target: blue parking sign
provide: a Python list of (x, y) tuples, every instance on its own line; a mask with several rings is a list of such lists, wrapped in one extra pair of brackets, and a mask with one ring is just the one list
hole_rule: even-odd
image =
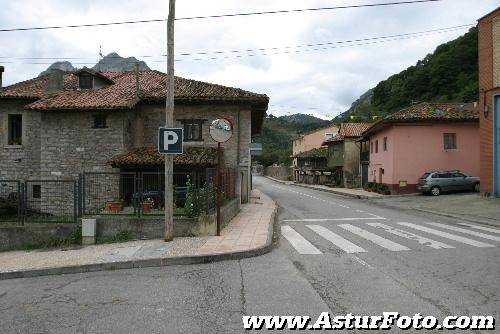
[(164, 154), (183, 154), (183, 128), (169, 128), (159, 127), (158, 146), (158, 152)]

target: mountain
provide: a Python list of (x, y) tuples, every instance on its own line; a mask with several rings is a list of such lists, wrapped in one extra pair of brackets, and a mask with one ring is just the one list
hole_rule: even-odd
[[(135, 69), (135, 64), (138, 62), (140, 70), (150, 70), (146, 63), (142, 61), (138, 61), (135, 57), (124, 58), (113, 52), (105, 56), (95, 65), (91, 68), (97, 71), (131, 71)], [(53, 69), (57, 69), (65, 71), (73, 71), (77, 69), (70, 62), (66, 61), (57, 61), (49, 66), (46, 70), (40, 73), (39, 75), (45, 75)]]
[(46, 70), (40, 73), (39, 76), (41, 76), (49, 73), (51, 70), (56, 69), (66, 71), (73, 71), (76, 69), (70, 62), (66, 61), (57, 61), (49, 66)]
[(342, 121), (346, 121), (350, 116), (355, 114), (360, 111), (361, 108), (366, 108), (366, 106), (370, 106), (372, 102), (373, 96), (373, 89), (370, 89), (359, 97), (357, 100), (352, 103), (350, 108), (346, 111), (337, 116), (334, 120), (335, 121), (341, 122)]
[(136, 62), (139, 64), (139, 70), (150, 70), (146, 63), (142, 61), (138, 61), (135, 57), (124, 58), (113, 52), (105, 56), (94, 66), (91, 68), (97, 71), (131, 71), (135, 69)]
[(317, 117), (305, 114), (298, 113), (296, 114), (278, 117), (281, 119), (288, 122), (293, 123), (300, 125), (318, 124), (328, 122), (322, 119), (318, 118)]
[(356, 101), (352, 105), (350, 109), (333, 119), (338, 122), (353, 118), (357, 120), (367, 120), (385, 116), (416, 102), (473, 102), (478, 100), (478, 47), (477, 28), (473, 27), (466, 34), (454, 40), (438, 46), (435, 51), (405, 70), (382, 81), (375, 87), (364, 94)]
[(270, 114), (265, 118), (261, 134), (255, 137), (255, 142), (260, 142), (263, 146), (263, 155), (252, 158), (265, 166), (276, 163), (289, 165), (291, 163), (292, 147), (292, 140), (297, 134), (325, 126), (332, 123), (313, 116), (302, 114), (298, 114), (276, 117)]

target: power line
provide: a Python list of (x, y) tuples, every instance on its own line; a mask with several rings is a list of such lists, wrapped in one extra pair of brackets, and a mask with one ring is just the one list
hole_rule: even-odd
[[(402, 5), (422, 3), (435, 2), (444, 1), (442, 0), (413, 0), (409, 1), (404, 1), (368, 4), (342, 6), (324, 7), (299, 9), (253, 12), (225, 14), (202, 16), (185, 17), (175, 18), (179, 21), (220, 18), (229, 17), (250, 16), (276, 14), (307, 12), (327, 11), (332, 10), (348, 9), (374, 7)], [(69, 28), (79, 28), (88, 27), (107, 26), (122, 25), (159, 22), (166, 22), (167, 18), (163, 18), (159, 19), (138, 20), (130, 21), (108, 22), (101, 23), (49, 26), (30, 27), (18, 28), (8, 28), (0, 29), (0, 32), (29, 31), (36, 30), (62, 29)]]
[[(475, 25), (473, 24), (462, 25), (409, 33), (373, 37), (320, 43), (313, 43), (301, 45), (278, 47), (232, 50), (225, 50), (201, 52), (183, 53), (177, 55), (184, 57), (188, 56), (209, 55), (213, 54), (215, 55), (230, 54), (235, 56), (200, 58), (189, 59), (191, 60), (209, 60), (220, 59), (239, 58), (247, 56), (255, 56), (273, 54), (298, 53), (303, 52), (323, 50), (341, 47), (364, 45), (373, 44), (397, 40), (407, 39), (425, 36), (431, 34), (444, 33), (453, 31)], [(1, 56), (0, 59), (29, 60), (80, 60), (95, 59), (90, 57), (15, 57)], [(164, 57), (167, 55), (160, 55), (156, 56), (150, 55), (143, 55), (138, 58), (145, 58)], [(74, 65), (80, 65), (93, 64), (87, 62), (79, 62)], [(259, 52), (254, 54), (243, 54), (248, 52)], [(3, 63), (17, 63), (12, 61), (6, 61)], [(176, 61), (184, 61), (187, 59), (176, 59)], [(51, 64), (38, 62), (33, 64)], [(112, 56), (106, 58), (120, 58)], [(287, 50), (280, 52), (278, 50)], [(159, 63), (164, 61), (155, 61)], [(263, 52), (271, 52), (269, 53), (261, 53)], [(293, 50), (294, 48), (300, 50)]]

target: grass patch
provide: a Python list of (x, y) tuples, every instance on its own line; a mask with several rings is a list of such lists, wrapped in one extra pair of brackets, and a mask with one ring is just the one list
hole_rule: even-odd
[(97, 244), (120, 243), (135, 240), (135, 239), (130, 232), (125, 230), (126, 231), (122, 231), (117, 234), (113, 236), (108, 236), (98, 237), (96, 240), (96, 244)]
[(20, 248), (24, 250), (29, 250), (49, 248), (60, 248), (81, 245), (81, 241), (82, 237), (81, 233), (81, 229), (79, 226), (71, 235), (71, 236), (66, 238), (53, 236), (43, 241), (23, 244)]

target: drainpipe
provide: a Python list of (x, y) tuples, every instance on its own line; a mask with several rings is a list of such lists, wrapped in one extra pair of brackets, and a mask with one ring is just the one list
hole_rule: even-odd
[(237, 161), (238, 169), (239, 171), (240, 161), (240, 138), (241, 134), (240, 127), (240, 110), (238, 110), (237, 113), (237, 126), (238, 130), (237, 141)]
[(0, 66), (0, 90), (1, 90), (3, 86), (2, 85), (2, 78), (4, 70), (4, 66)]

